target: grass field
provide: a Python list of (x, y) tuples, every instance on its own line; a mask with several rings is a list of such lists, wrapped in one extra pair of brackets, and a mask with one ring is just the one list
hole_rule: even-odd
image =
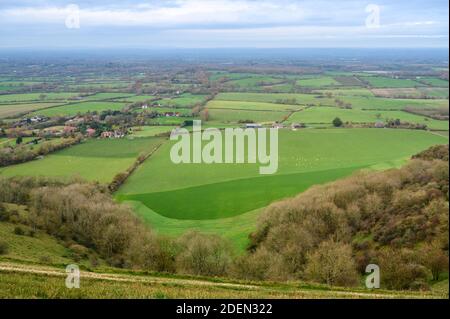
[[(239, 227), (250, 229), (255, 223), (259, 213), (251, 213), (266, 206), (273, 201), (296, 194), (313, 185), (330, 181), (349, 175), (354, 171), (365, 167), (369, 168), (384, 169), (401, 165), (413, 154), (434, 144), (448, 143), (448, 138), (421, 131), (361, 129), (342, 129), (294, 131), (280, 131), (280, 144), (279, 169), (276, 175), (260, 177), (257, 164), (220, 164), (212, 165), (192, 164), (176, 165), (171, 162), (169, 155), (172, 142), (166, 143), (129, 178), (115, 196), (122, 201), (132, 201), (140, 216), (151, 225), (162, 232), (176, 235), (188, 230), (194, 225), (203, 231), (217, 233), (228, 237), (241, 249), (246, 246), (246, 236), (239, 232)], [(229, 224), (236, 222), (238, 230), (230, 229)], [(171, 225), (178, 225), (170, 232)]]
[(171, 106), (183, 108), (189, 108), (194, 106), (198, 103), (201, 103), (205, 101), (206, 95), (195, 95), (186, 93), (174, 98), (164, 98), (158, 101), (161, 105), (162, 106)]
[(262, 111), (257, 111), (226, 109), (209, 109), (209, 123), (237, 123), (240, 121), (267, 122), (281, 121), (288, 117), (291, 112)]
[(66, 100), (72, 97), (77, 97), (80, 93), (72, 93), (69, 92), (65, 93), (44, 93), (45, 97), (43, 100), (41, 97), (42, 93), (38, 93), (16, 94), (12, 94), (0, 95), (0, 103), (19, 102), (24, 102), (35, 101), (46, 102)]
[(130, 135), (133, 137), (152, 137), (163, 133), (167, 133), (170, 132), (178, 126), (143, 126), (141, 127), (134, 127), (133, 129), (133, 133)]
[(305, 87), (310, 87), (314, 88), (330, 86), (337, 86), (341, 85), (341, 83), (337, 81), (332, 77), (326, 76), (322, 77), (317, 77), (309, 79), (302, 79), (297, 81), (297, 85)]
[(83, 102), (79, 103), (69, 104), (57, 107), (45, 109), (46, 110), (39, 110), (33, 113), (50, 117), (59, 116), (73, 116), (79, 113), (83, 114), (89, 112), (99, 112), (107, 110), (122, 110), (126, 105), (126, 103), (118, 102)]
[(85, 179), (107, 183), (111, 182), (115, 175), (126, 170), (136, 159), (141, 152), (149, 153), (164, 140), (160, 138), (141, 138), (132, 140), (124, 139), (91, 140), (82, 144), (68, 148), (53, 154), (47, 155), (43, 160), (36, 160), (22, 164), (0, 168), (0, 176), (47, 176), (66, 177), (79, 176)]
[(61, 103), (26, 103), (22, 104), (0, 104), (0, 118), (10, 117), (29, 112), (55, 106), (63, 104)]
[(420, 83), (410, 79), (404, 79), (394, 78), (379, 76), (372, 76), (368, 77), (361, 77), (359, 78), (365, 82), (368, 82), (371, 87), (378, 88), (406, 88), (424, 86), (424, 85)]
[(211, 109), (230, 109), (243, 110), (266, 111), (292, 111), (301, 109), (302, 107), (298, 105), (278, 104), (272, 103), (256, 102), (234, 101), (213, 100), (207, 103), (206, 108)]
[[(105, 272), (92, 272), (82, 271), (80, 278), (80, 289), (67, 289), (65, 285), (66, 273), (64, 267), (57, 267), (26, 265), (5, 262), (0, 264), (0, 298), (9, 298), (13, 296), (17, 298), (69, 298), (78, 299), (85, 298), (116, 299), (120, 298), (143, 299), (178, 299), (181, 306), (184, 299), (278, 299), (299, 299), (350, 298), (354, 299), (377, 298), (381, 299), (404, 298), (447, 298), (448, 291), (439, 287), (428, 292), (416, 292), (376, 290), (376, 292), (361, 288), (332, 288), (327, 286), (302, 282), (279, 283), (273, 282), (256, 282), (205, 278), (201, 277), (175, 276), (134, 272), (124, 272), (116, 269)], [(448, 281), (441, 281), (440, 286), (448, 285)]]
[(401, 111), (370, 111), (355, 109), (344, 109), (333, 107), (314, 107), (306, 109), (303, 111), (297, 112), (290, 116), (287, 122), (293, 122), (321, 124), (331, 124), (334, 118), (339, 117), (343, 122), (364, 123), (369, 123), (384, 122), (387, 120), (392, 120), (399, 119), (404, 122), (419, 124), (425, 124), (428, 128), (433, 129), (444, 130), (448, 129), (449, 122), (437, 120)]
[(417, 80), (420, 81), (429, 85), (436, 87), (441, 87), (448, 88), (449, 86), (449, 82), (445, 80), (439, 78), (433, 77), (421, 77)]

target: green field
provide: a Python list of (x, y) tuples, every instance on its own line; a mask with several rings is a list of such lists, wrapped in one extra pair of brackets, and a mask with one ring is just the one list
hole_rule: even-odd
[(168, 133), (170, 132), (178, 126), (143, 126), (141, 127), (134, 127), (131, 136), (134, 137), (151, 137), (156, 136), (163, 133)]
[(209, 102), (206, 106), (206, 108), (211, 109), (228, 109), (243, 110), (266, 111), (293, 111), (301, 109), (302, 107), (298, 105), (279, 104), (271, 103), (257, 102), (235, 101), (214, 100)]
[(250, 111), (244, 110), (222, 109), (209, 109), (209, 123), (237, 123), (241, 121), (266, 122), (282, 121), (289, 116), (290, 112), (264, 111)]
[(296, 112), (290, 116), (287, 122), (291, 123), (294, 122), (310, 124), (331, 124), (334, 118), (339, 117), (343, 122), (362, 123), (369, 123), (384, 122), (388, 120), (392, 120), (399, 119), (403, 122), (418, 124), (425, 124), (429, 129), (448, 130), (449, 122), (437, 120), (401, 111), (369, 111), (357, 109), (343, 109), (335, 107), (312, 107), (299, 112)]
[(441, 87), (448, 88), (449, 86), (449, 82), (445, 80), (439, 78), (433, 77), (419, 77), (418, 80), (429, 85), (436, 87)]
[(297, 85), (306, 87), (310, 87), (314, 88), (330, 86), (337, 86), (342, 85), (332, 77), (324, 76), (326, 77), (317, 77), (309, 79), (302, 79), (297, 81)]
[[(28, 93), (26, 94), (12, 94), (0, 95), (0, 103), (19, 102), (40, 101), (42, 102), (67, 100), (67, 99), (79, 96), (79, 93)], [(41, 98), (41, 94), (45, 94), (45, 98)]]
[(409, 79), (404, 79), (387, 77), (379, 76), (372, 76), (368, 77), (360, 77), (360, 79), (366, 82), (368, 82), (371, 87), (378, 88), (407, 88), (412, 87), (425, 86), (424, 85), (413, 80)]
[(24, 104), (0, 104), (0, 118), (10, 117), (21, 114), (34, 111), (37, 110), (51, 107), (63, 104), (61, 103), (26, 103)]
[(217, 95), (215, 100), (232, 101), (260, 102), (267, 103), (280, 103), (284, 101), (291, 103), (295, 100), (295, 104), (304, 105), (315, 105), (334, 106), (334, 101), (330, 98), (324, 98), (323, 96), (316, 94), (303, 94), (281, 93), (236, 93), (221, 93)]
[(79, 113), (83, 114), (89, 112), (99, 112), (107, 110), (122, 110), (126, 105), (126, 103), (118, 102), (82, 102), (80, 103), (69, 104), (57, 107), (45, 109), (34, 112), (36, 114), (42, 115), (50, 117), (59, 116), (73, 116)]
[(195, 95), (187, 93), (173, 98), (164, 98), (158, 101), (157, 103), (158, 103), (162, 106), (170, 106), (184, 108), (189, 108), (195, 106), (196, 104), (204, 102), (206, 95)]
[[(287, 130), (280, 131), (279, 169), (276, 175), (260, 177), (257, 164), (218, 164), (214, 165), (190, 164), (175, 165), (170, 160), (169, 154), (172, 142), (167, 142), (130, 177), (117, 194), (118, 199), (125, 201), (132, 201), (141, 217), (163, 233), (178, 234), (188, 230), (194, 225), (203, 231), (221, 234), (231, 239), (241, 248), (245, 246), (247, 236), (229, 228), (230, 223), (236, 222), (239, 227), (250, 229), (254, 226), (259, 213), (252, 213), (279, 199), (296, 194), (314, 185), (337, 179), (364, 167), (382, 169), (399, 166), (413, 154), (434, 144), (447, 143), (447, 138), (422, 131), (362, 129), (340, 129), (316, 130), (312, 129), (294, 132)], [(176, 229), (168, 231), (176, 223)]]
[(6, 167), (0, 169), (0, 176), (45, 176), (66, 177), (79, 176), (85, 179), (98, 181), (102, 183), (107, 183), (111, 182), (114, 176), (119, 173), (124, 171), (133, 164), (140, 153), (149, 153), (164, 140), (161, 138), (137, 138), (132, 140), (124, 139), (91, 140), (82, 144), (48, 155), (43, 159)]

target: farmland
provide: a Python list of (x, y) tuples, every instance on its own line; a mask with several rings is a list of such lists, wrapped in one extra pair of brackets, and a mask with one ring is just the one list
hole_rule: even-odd
[(48, 176), (69, 178), (78, 176), (88, 180), (98, 181), (104, 183), (109, 183), (115, 175), (126, 170), (135, 161), (139, 154), (149, 152), (162, 142), (160, 138), (143, 138), (142, 139), (126, 140), (93, 140), (56, 153), (49, 155), (43, 159), (29, 162), (0, 169), (0, 176)]
[[(184, 296), (180, 289), (141, 287), (132, 275), (127, 277), (140, 292), (130, 293), (130, 287), (118, 281), (109, 285), (100, 282), (103, 270), (112, 275), (121, 267), (170, 273), (154, 280), (165, 283), (174, 273), (213, 276), (233, 276), (261, 280), (297, 280), (304, 277), (303, 269), (310, 253), (317, 253), (324, 238), (343, 238), (341, 243), (356, 253), (350, 257), (361, 263), (359, 252), (368, 253), (362, 246), (378, 251), (378, 247), (398, 248), (380, 241), (392, 238), (402, 248), (420, 247), (426, 238), (435, 236), (434, 220), (428, 220), (416, 228), (416, 220), (405, 218), (406, 235), (396, 228), (399, 223), (387, 221), (388, 226), (363, 229), (374, 214), (370, 212), (353, 210), (359, 202), (346, 207), (346, 201), (353, 201), (352, 184), (333, 195), (319, 197), (315, 210), (305, 206), (303, 217), (303, 205), (292, 206), (292, 213), (280, 210), (280, 216), (295, 223), (306, 220), (325, 233), (301, 232), (294, 228), (277, 229), (269, 235), (264, 234), (265, 221), (277, 215), (276, 207), (287, 207), (298, 196), (309, 195), (350, 177), (397, 171), (409, 163), (412, 156), (435, 145), (448, 144), (448, 83), (445, 69), (425, 64), (417, 69), (408, 65), (362, 65), (338, 61), (327, 64), (221, 64), (190, 65), (180, 62), (162, 67), (153, 62), (112, 63), (113, 67), (103, 68), (94, 63), (77, 64), (73, 76), (63, 67), (57, 72), (43, 68), (39, 74), (11, 75), (11, 68), (0, 72), (0, 157), (9, 159), (0, 169), (1, 186), (11, 177), (48, 177), (56, 180), (22, 179), (28, 195), (13, 196), (17, 180), (4, 190), (5, 206), (0, 205), (13, 219), (0, 222), (0, 245), (4, 239), (10, 245), (0, 256), (0, 286), (20, 296), (20, 290), (11, 287), (10, 281), (18, 280), (22, 286), (31, 281), (38, 289), (28, 291), (29, 296), (47, 290), (61, 296), (71, 296), (50, 279), (48, 285), (40, 285), (32, 269), (11, 271), (1, 262), (58, 267), (74, 261), (94, 271), (92, 281), (95, 288), (82, 291), (83, 295), (98, 296), (98, 289), (121, 288), (120, 292), (107, 291), (109, 296)], [(202, 129), (258, 127), (271, 128), (278, 133), (277, 171), (271, 175), (261, 175), (260, 169), (267, 164), (216, 164), (174, 164), (170, 156), (175, 142), (168, 137), (174, 129), (185, 128), (192, 139), (193, 120), (202, 120)], [(215, 256), (227, 258), (228, 266), (219, 271), (208, 273), (191, 271), (180, 260), (202, 245), (219, 247)], [(285, 259), (276, 260), (257, 249), (264, 241), (280, 239), (270, 248), (277, 250), (287, 235), (296, 243), (282, 251)], [(380, 210), (379, 197), (402, 206), (407, 201), (394, 191), (387, 200), (381, 192), (365, 201)], [(425, 186), (416, 184), (405, 190), (405, 197), (423, 200)], [(263, 296), (323, 296), (315, 285), (313, 294), (273, 291)], [(439, 179), (441, 164), (422, 164), (426, 168), (419, 171)], [(402, 187), (415, 178), (400, 172), (400, 178), (385, 187)], [(426, 192), (440, 194), (441, 181), (429, 180)], [(61, 149), (45, 149), (45, 145), (62, 143), (72, 139), (78, 142)], [(438, 212), (446, 203), (437, 200), (423, 211)], [(212, 289), (197, 296), (237, 296)], [(265, 262), (271, 267), (285, 267), (264, 273), (257, 262)], [(27, 218), (40, 218), (23, 224), (23, 232), (13, 223)], [(257, 267), (256, 274), (240, 276), (247, 266)], [(53, 226), (68, 216), (77, 216), (63, 226)], [(96, 223), (84, 220), (84, 213), (99, 217)], [(379, 223), (396, 216), (396, 212), (376, 219)], [(302, 264), (286, 267), (285, 260), (296, 262), (302, 258)], [(289, 277), (282, 273), (292, 273), (297, 266), (303, 270)], [(323, 206), (331, 198), (337, 198), (335, 204)], [(260, 296), (257, 292), (249, 292), (245, 297)], [(30, 225), (47, 228), (34, 231)], [(441, 296), (431, 290), (426, 296)], [(29, 150), (39, 150), (43, 150), (29, 156)], [(425, 230), (430, 231), (414, 243)], [(228, 152), (222, 142), (222, 154)], [(340, 224), (346, 217), (351, 223)], [(31, 199), (16, 204), (17, 199)], [(432, 213), (421, 214), (425, 220)], [(382, 183), (374, 176), (373, 183)], [(376, 186), (373, 193), (385, 186)], [(334, 290), (324, 295), (334, 296)], [(361, 283), (364, 274), (358, 273)]]
[(80, 103), (69, 104), (57, 107), (49, 108), (48, 109), (35, 111), (34, 114), (48, 116), (71, 116), (76, 115), (79, 113), (81, 114), (89, 112), (100, 112), (106, 110), (121, 110), (127, 103), (115, 102), (82, 102)]
[[(164, 144), (159, 151), (133, 174), (117, 194), (119, 199), (142, 203), (137, 205), (139, 213), (144, 219), (155, 227), (160, 227), (164, 233), (178, 234), (188, 229), (198, 220), (199, 224), (195, 228), (230, 236), (238, 246), (245, 244), (244, 237), (229, 229), (226, 222), (222, 228), (222, 221), (239, 220), (239, 226), (250, 228), (259, 214), (251, 212), (268, 205), (272, 201), (293, 195), (313, 185), (336, 179), (350, 174), (354, 171), (363, 168), (386, 168), (400, 165), (411, 154), (434, 143), (446, 143), (446, 138), (422, 132), (395, 130), (332, 130), (313, 130), (298, 132), (280, 132), (280, 149), (279, 170), (277, 175), (268, 177), (259, 177), (257, 167), (249, 164), (236, 165), (222, 164), (217, 166), (193, 164), (187, 165), (176, 165), (168, 162), (170, 147), (170, 143)], [(168, 231), (169, 225), (177, 223), (177, 227), (172, 231)], [(405, 143), (406, 139), (415, 143)]]

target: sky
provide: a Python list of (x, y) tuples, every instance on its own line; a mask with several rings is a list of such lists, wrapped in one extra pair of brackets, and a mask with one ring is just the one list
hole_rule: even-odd
[(0, 0), (0, 48), (39, 48), (43, 49), (74, 48), (213, 48), (406, 48), (448, 48), (449, 32), (448, 18), (449, 12), (447, 0), (371, 0), (367, 1), (345, 0), (151, 0), (144, 1), (116, 0), (53, 0)]

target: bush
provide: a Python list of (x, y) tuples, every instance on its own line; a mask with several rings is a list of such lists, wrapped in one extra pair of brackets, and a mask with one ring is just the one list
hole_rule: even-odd
[(2, 240), (0, 240), (0, 255), (4, 255), (8, 253), (9, 249), (9, 247), (8, 243)]
[(341, 127), (343, 124), (342, 120), (340, 118), (336, 117), (332, 122), (332, 124), (336, 127)]
[(355, 286), (358, 282), (358, 275), (354, 261), (352, 257), (352, 250), (350, 246), (345, 244), (337, 243), (333, 241), (326, 241), (319, 245), (319, 246), (309, 257), (305, 272), (307, 279), (332, 286)]
[(18, 226), (17, 225), (14, 229), (14, 234), (21, 236), (25, 235), (25, 232), (22, 227)]
[(178, 241), (180, 248), (180, 253), (176, 256), (177, 267), (180, 272), (207, 276), (222, 276), (227, 273), (232, 257), (230, 248), (220, 237), (212, 235), (206, 235), (195, 232), (190, 232), (181, 237)]

